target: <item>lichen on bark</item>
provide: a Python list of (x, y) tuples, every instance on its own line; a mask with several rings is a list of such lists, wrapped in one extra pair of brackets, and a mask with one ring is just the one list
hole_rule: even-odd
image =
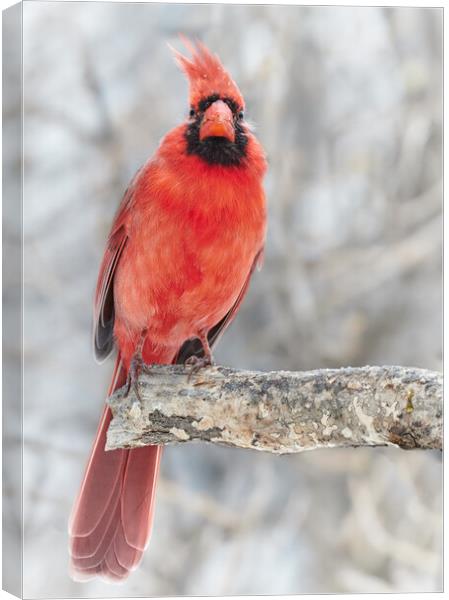
[(442, 378), (440, 374), (421, 369), (394, 366), (329, 369), (304, 372), (290, 372), (284, 371), (263, 373), (218, 367), (203, 369), (189, 379), (183, 366), (154, 366), (144, 368), (139, 379), (140, 400), (131, 389), (128, 396), (120, 389), (108, 400), (114, 416), (108, 432), (107, 449), (139, 447), (150, 444), (165, 444), (203, 441), (284, 454), (319, 448), (354, 446), (397, 446), (405, 449), (418, 448), (429, 449), (442, 448)]

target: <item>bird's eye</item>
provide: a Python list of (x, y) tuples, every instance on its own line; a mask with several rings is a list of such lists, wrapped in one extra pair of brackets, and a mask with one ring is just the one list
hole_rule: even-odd
[(243, 110), (242, 112), (241, 110), (238, 114), (238, 118), (239, 120), (243, 120), (244, 116)]
[(189, 112), (189, 117), (191, 117), (191, 118), (195, 116), (195, 111), (192, 107)]

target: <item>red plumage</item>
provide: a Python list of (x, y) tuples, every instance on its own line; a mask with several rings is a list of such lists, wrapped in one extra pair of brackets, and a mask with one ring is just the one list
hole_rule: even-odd
[[(266, 224), (265, 201), (262, 181), (266, 166), (263, 150), (242, 117), (243, 99), (237, 87), (217, 58), (198, 42), (196, 47), (185, 41), (193, 56), (190, 60), (176, 52), (177, 60), (189, 78), (191, 115), (187, 121), (170, 132), (162, 141), (156, 153), (137, 174), (128, 188), (114, 221), (100, 268), (94, 306), (94, 341), (97, 357), (103, 359), (117, 346), (118, 356), (110, 393), (126, 383), (132, 361), (141, 342), (143, 362), (163, 364), (183, 362), (191, 356), (209, 356), (209, 349), (234, 317), (246, 292), (252, 272), (262, 256)], [(104, 444), (111, 411), (105, 408), (80, 492), (74, 507), (69, 529), (72, 577), (83, 580), (98, 576), (111, 580), (122, 580), (138, 565), (149, 539), (154, 505), (154, 495), (161, 450), (157, 447), (104, 452)], [(232, 125), (235, 138), (226, 133)], [(211, 137), (203, 133), (214, 131)]]

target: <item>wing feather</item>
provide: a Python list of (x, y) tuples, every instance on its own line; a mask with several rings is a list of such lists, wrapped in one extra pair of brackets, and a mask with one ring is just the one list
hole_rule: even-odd
[(128, 223), (130, 210), (134, 196), (135, 185), (141, 169), (134, 178), (125, 193), (114, 220), (100, 267), (97, 283), (94, 302), (93, 337), (94, 352), (97, 361), (102, 362), (112, 352), (114, 345), (113, 331), (115, 315), (113, 289), (114, 276), (121, 257), (128, 241)]

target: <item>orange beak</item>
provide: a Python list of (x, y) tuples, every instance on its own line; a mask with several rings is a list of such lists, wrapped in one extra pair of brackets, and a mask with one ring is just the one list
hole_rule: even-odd
[(217, 100), (212, 105), (208, 107), (204, 114), (200, 128), (199, 137), (201, 141), (209, 137), (222, 137), (232, 142), (235, 142), (235, 132), (232, 112), (228, 105), (221, 100)]

